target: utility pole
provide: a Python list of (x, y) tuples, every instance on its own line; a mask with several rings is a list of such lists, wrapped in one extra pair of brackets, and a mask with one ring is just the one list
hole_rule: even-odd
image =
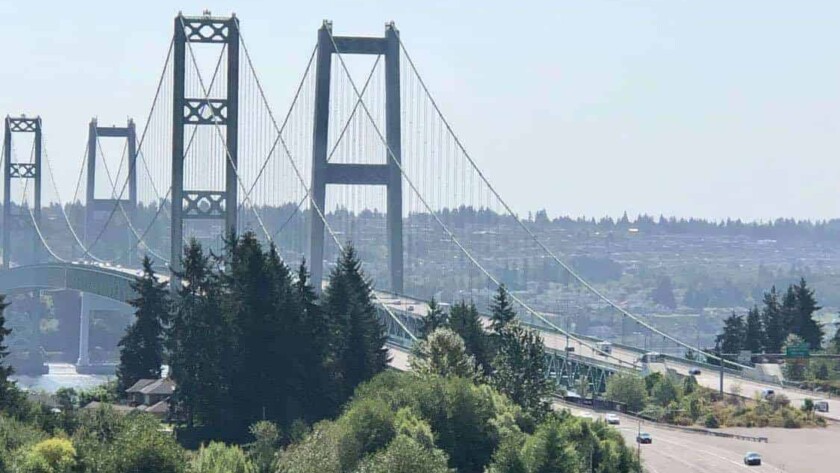
[(722, 399), (724, 392), (724, 360), (721, 354), (720, 342), (718, 339), (716, 342), (716, 351), (720, 365), (719, 391)]
[(641, 419), (638, 419), (638, 432), (636, 441), (637, 443), (637, 459), (639, 464), (640, 472), (641, 470), (641, 444), (640, 440), (641, 430)]

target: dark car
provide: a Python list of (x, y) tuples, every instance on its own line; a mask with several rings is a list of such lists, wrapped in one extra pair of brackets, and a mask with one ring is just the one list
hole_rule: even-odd
[(652, 444), (652, 436), (645, 432), (639, 433), (636, 439), (638, 443), (643, 444)]
[(757, 453), (753, 452), (749, 452), (744, 456), (744, 461), (745, 465), (750, 466), (761, 466), (761, 456)]
[(698, 368), (694, 367), (694, 368), (689, 369), (688, 373), (690, 374), (688, 375), (699, 375), (701, 374), (701, 370)]

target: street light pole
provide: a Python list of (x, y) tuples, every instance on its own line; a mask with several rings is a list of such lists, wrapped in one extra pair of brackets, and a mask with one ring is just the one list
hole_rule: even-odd
[(719, 339), (716, 342), (716, 350), (720, 366), (720, 371), (719, 388), (721, 399), (723, 399), (724, 389), (724, 360), (721, 354), (720, 343)]

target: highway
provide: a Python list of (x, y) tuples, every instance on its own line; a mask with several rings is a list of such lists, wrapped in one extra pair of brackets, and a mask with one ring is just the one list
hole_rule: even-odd
[[(652, 473), (684, 473), (771, 472), (826, 473), (837, 470), (836, 466), (840, 461), (840, 425), (833, 424), (825, 429), (731, 429), (733, 433), (755, 436), (765, 436), (769, 438), (768, 444), (681, 431), (652, 423), (641, 423), (641, 430), (650, 434), (653, 440), (652, 444), (640, 445), (641, 457), (646, 471)], [(635, 439), (639, 429), (639, 422), (633, 418), (619, 415), (621, 424), (615, 427), (621, 432), (628, 445), (638, 448)], [(747, 466), (743, 464), (743, 457), (749, 451), (758, 452), (762, 457), (762, 466)], [(574, 415), (581, 416), (586, 412), (597, 420), (604, 416), (589, 410), (561, 405), (560, 408), (569, 408)]]
[[(647, 473), (679, 473), (776, 472), (822, 473), (837, 471), (836, 465), (840, 464), (840, 424), (832, 423), (826, 428), (790, 429), (768, 428), (744, 428), (722, 429), (718, 431), (751, 436), (763, 436), (769, 439), (768, 444), (687, 432), (649, 422), (641, 422), (641, 430), (652, 435), (654, 443), (641, 446), (641, 457)], [(619, 415), (621, 423), (617, 428), (631, 447), (638, 448), (635, 440), (640, 424), (635, 418)], [(389, 346), (392, 367), (407, 372), (409, 353), (405, 348)], [(568, 409), (575, 415), (580, 416), (587, 412), (593, 419), (602, 419), (604, 414), (558, 402), (554, 409)], [(751, 450), (762, 455), (763, 465), (748, 467), (743, 464), (743, 456)]]

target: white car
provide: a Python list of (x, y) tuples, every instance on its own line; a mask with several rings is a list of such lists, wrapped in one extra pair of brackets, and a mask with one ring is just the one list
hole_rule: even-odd
[(605, 415), (605, 420), (607, 424), (614, 425), (619, 425), (620, 423), (620, 419), (617, 415), (612, 413), (609, 413)]

